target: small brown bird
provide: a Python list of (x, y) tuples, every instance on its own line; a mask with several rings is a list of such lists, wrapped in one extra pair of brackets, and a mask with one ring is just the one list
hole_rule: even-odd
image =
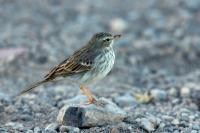
[(36, 87), (44, 83), (53, 81), (59, 78), (63, 77), (74, 81), (80, 85), (80, 88), (84, 95), (88, 96), (88, 103), (93, 103), (96, 101), (92, 95), (91, 91), (85, 86), (87, 85), (103, 78), (109, 73), (112, 68), (114, 64), (115, 59), (115, 55), (113, 50), (113, 46), (114, 40), (122, 36), (120, 35), (113, 35), (109, 33), (105, 32), (99, 32), (101, 33), (96, 33), (89, 41), (86, 45), (81, 48), (73, 53), (71, 56), (56, 66), (45, 76), (43, 80), (22, 91), (20, 95), (28, 92), (32, 90)]

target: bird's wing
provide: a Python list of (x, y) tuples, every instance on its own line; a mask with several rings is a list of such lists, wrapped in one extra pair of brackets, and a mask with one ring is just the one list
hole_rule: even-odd
[(88, 71), (92, 68), (94, 57), (95, 59), (95, 56), (92, 51), (87, 51), (89, 50), (83, 48), (77, 51), (70, 57), (62, 62), (57, 66), (52, 69), (45, 77), (45, 79), (53, 79), (60, 76), (68, 76), (83, 72)]

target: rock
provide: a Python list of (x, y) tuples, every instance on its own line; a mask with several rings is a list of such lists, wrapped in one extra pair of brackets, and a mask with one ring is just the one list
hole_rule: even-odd
[(186, 97), (190, 96), (190, 88), (186, 87), (182, 87), (184, 88), (181, 88), (180, 92), (181, 96)]
[(120, 133), (119, 129), (115, 127), (111, 129), (110, 133)]
[(175, 131), (172, 132), (174, 133), (179, 133), (179, 130), (175, 130)]
[(8, 104), (9, 103), (12, 101), (10, 96), (9, 96), (6, 94), (0, 92), (0, 102)]
[(30, 115), (28, 114), (24, 114), (20, 116), (14, 116), (10, 119), (13, 121), (21, 121), (19, 120), (26, 121), (32, 121), (33, 119), (34, 118)]
[(169, 89), (169, 95), (177, 97), (178, 96), (178, 92), (177, 88), (172, 87), (172, 88)]
[(189, 121), (188, 113), (181, 113), (181, 118), (179, 118), (183, 121)]
[(124, 19), (120, 18), (116, 18), (112, 20), (110, 24), (110, 27), (112, 31), (118, 32), (122, 32), (127, 29), (128, 25), (126, 21)]
[(59, 127), (60, 126), (56, 123), (52, 123), (48, 125), (47, 126), (45, 129), (45, 131), (56, 131)]
[(18, 130), (23, 131), (24, 127), (25, 126), (21, 123), (15, 122), (9, 122), (5, 124), (6, 126), (11, 127), (16, 130)]
[(16, 110), (15, 106), (11, 105), (10, 105), (6, 107), (5, 108), (5, 112), (8, 113), (12, 113), (16, 112)]
[(155, 89), (151, 90), (151, 96), (156, 100), (160, 100), (158, 101), (162, 100), (166, 100), (167, 99), (167, 95), (166, 91), (158, 89)]
[(191, 1), (184, 0), (184, 2), (187, 8), (188, 8), (193, 11), (198, 11), (200, 6), (200, 2), (197, 0), (189, 0)]
[(156, 130), (155, 129), (154, 124), (153, 126), (153, 122), (152, 124), (148, 119), (144, 118), (143, 117), (140, 121), (142, 127), (149, 132)]
[(198, 133), (198, 131), (196, 130), (192, 130), (191, 133)]
[(162, 115), (162, 119), (166, 120), (171, 121), (175, 118), (174, 117), (167, 115)]
[(114, 99), (115, 102), (121, 107), (128, 107), (137, 105), (137, 101), (135, 100), (133, 96), (127, 93), (127, 94), (120, 96), (116, 96)]
[(155, 130), (159, 125), (161, 122), (161, 120), (160, 119), (153, 116), (153, 115), (149, 115), (143, 118), (137, 118), (136, 121), (141, 127), (149, 132), (155, 131)]
[(79, 133), (80, 131), (80, 129), (76, 127), (68, 126), (64, 126), (63, 124), (60, 128), (60, 132), (63, 133), (61, 132), (74, 133)]
[(181, 103), (181, 100), (177, 98), (175, 99), (174, 99), (170, 102), (174, 105), (176, 105)]
[(4, 112), (5, 110), (4, 106), (1, 102), (0, 104), (0, 113)]
[(58, 122), (63, 124), (63, 125), (79, 127), (86, 127), (101, 126), (114, 123), (121, 122), (126, 117), (126, 113), (122, 110), (115, 104), (109, 100), (104, 98), (99, 98), (96, 104), (97, 105), (93, 104), (87, 105), (71, 104), (64, 106), (59, 112), (57, 119)]
[(198, 124), (193, 124), (192, 127), (192, 129), (196, 130), (200, 130), (200, 125)]
[(27, 130), (26, 133), (34, 133), (33, 130)]
[(0, 60), (5, 59), (9, 60), (10, 62), (12, 60), (19, 55), (21, 55), (25, 53), (26, 51), (27, 53), (27, 49), (23, 48), (3, 48), (5, 49), (0, 49)]
[(172, 122), (172, 124), (177, 125), (180, 123), (178, 119), (174, 119)]
[(41, 129), (39, 127), (35, 127), (34, 129), (34, 133), (41, 133)]

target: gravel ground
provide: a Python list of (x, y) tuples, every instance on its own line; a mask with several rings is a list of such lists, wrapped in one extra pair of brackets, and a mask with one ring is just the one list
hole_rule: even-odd
[[(110, 133), (152, 132), (159, 133), (163, 132), (186, 133), (200, 133), (200, 68), (200, 29), (199, 25), (200, 21), (200, 0), (147, 0), (103, 0), (99, 1), (95, 0), (85, 0), (81, 1), (75, 0), (68, 1), (60, 0), (0, 0), (0, 119), (0, 132), (25, 132), (29, 133), (48, 132), (77, 132), (90, 133), (95, 132)], [(50, 68), (64, 59), (76, 49), (83, 45), (93, 34), (100, 31), (109, 31), (113, 33), (121, 33), (123, 38), (116, 42), (115, 49), (117, 56), (115, 65), (111, 73), (103, 80), (96, 85), (91, 86), (93, 93), (99, 97), (105, 97), (111, 100), (128, 113), (128, 117), (122, 122), (117, 124), (95, 127), (81, 129), (67, 126), (56, 125), (56, 118), (59, 110), (64, 105), (64, 101), (74, 97), (80, 93), (78, 86), (68, 83), (54, 83), (39, 87), (38, 89), (18, 99), (13, 97), (26, 86), (40, 79)], [(150, 93), (154, 99), (146, 103), (140, 103), (134, 99), (135, 92), (146, 93)]]

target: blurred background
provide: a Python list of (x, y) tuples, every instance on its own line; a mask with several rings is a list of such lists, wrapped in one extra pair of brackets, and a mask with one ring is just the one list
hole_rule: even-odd
[[(111, 73), (102, 81), (95, 85), (91, 85), (92, 90), (96, 96), (109, 98), (122, 108), (133, 107), (132, 101), (119, 99), (119, 97), (128, 96), (132, 97), (135, 91), (144, 92), (152, 92), (158, 94), (157, 101), (147, 104), (134, 103), (134, 110), (139, 112), (146, 109), (152, 113), (158, 111), (162, 111), (169, 115), (174, 112), (174, 104), (178, 104), (178, 108), (192, 108), (191, 115), (197, 115), (197, 118), (189, 121), (191, 123), (199, 125), (200, 117), (199, 113), (200, 107), (200, 36), (200, 0), (100, 0), (71, 0), (67, 1), (63, 0), (0, 0), (0, 114), (1, 118), (0, 121), (2, 129), (9, 127), (14, 130), (18, 123), (20, 130), (31, 129), (38, 127), (42, 128), (56, 119), (57, 111), (64, 105), (64, 101), (79, 94), (79, 89), (77, 85), (62, 83), (51, 83), (45, 86), (40, 87), (33, 92), (28, 94), (19, 100), (14, 100), (13, 96), (17, 94), (28, 85), (39, 80), (54, 66), (69, 56), (72, 52), (86, 43), (94, 33), (103, 31), (110, 32), (114, 34), (122, 33), (122, 38), (115, 43), (116, 60), (115, 65)], [(186, 127), (192, 130), (193, 128), (187, 125), (181, 129), (186, 132)]]

